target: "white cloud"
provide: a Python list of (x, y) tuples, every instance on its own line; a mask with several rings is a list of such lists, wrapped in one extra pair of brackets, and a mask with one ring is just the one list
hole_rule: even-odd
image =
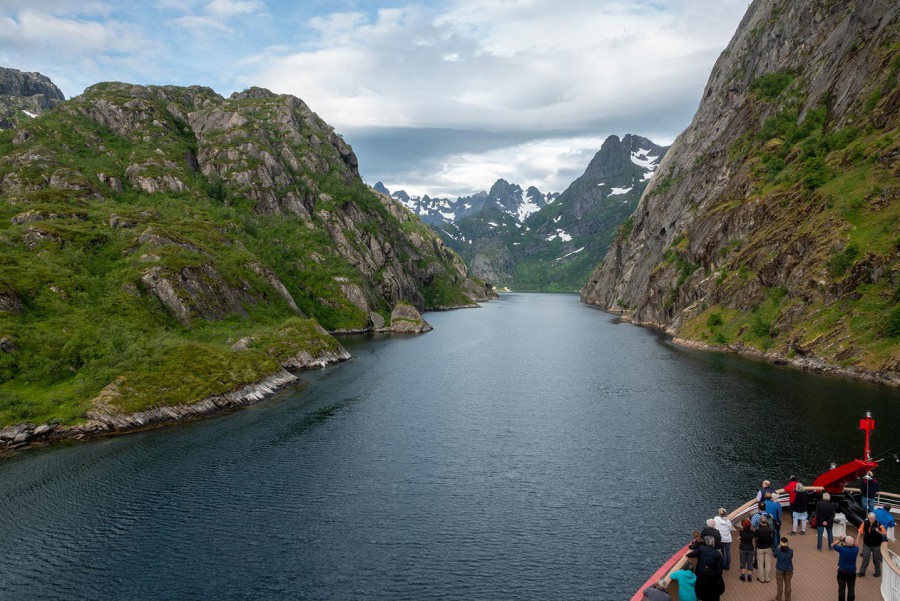
[(307, 24), (318, 37), (303, 51), (266, 55), (242, 81), (247, 85), (256, 84), (299, 95), (338, 129), (376, 124), (387, 127), (486, 127), (498, 129), (548, 129), (581, 127), (589, 120), (604, 116), (624, 116), (657, 112), (675, 101), (698, 98), (713, 61), (726, 44), (745, 5), (745, 0), (726, 0), (723, 7), (704, 12), (690, 2), (655, 5), (627, 2), (523, 0), (515, 3), (498, 0), (457, 0), (444, 10), (415, 5), (379, 10), (374, 16), (358, 12), (338, 13), (314, 18)]
[(384, 181), (390, 190), (404, 189), (411, 194), (438, 197), (455, 197), (489, 189), (497, 179), (502, 178), (519, 185), (524, 189), (533, 185), (544, 193), (561, 192), (583, 172), (590, 160), (601, 146), (606, 136), (588, 136), (571, 138), (555, 138), (523, 143), (482, 152), (466, 152), (446, 156), (436, 168), (431, 166), (418, 172), (412, 170), (396, 174), (394, 180)]
[(238, 16), (258, 13), (265, 9), (265, 5), (262, 1), (256, 0), (213, 0), (204, 7), (205, 12), (219, 19), (229, 19), (233, 17)]
[(196, 34), (202, 34), (209, 32), (233, 33), (233, 29), (218, 19), (206, 16), (190, 15), (186, 15), (172, 20), (170, 23), (175, 26), (188, 30)]

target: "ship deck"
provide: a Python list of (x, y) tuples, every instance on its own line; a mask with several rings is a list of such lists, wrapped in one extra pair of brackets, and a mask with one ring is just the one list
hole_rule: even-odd
[[(837, 598), (837, 573), (838, 553), (828, 551), (825, 539), (822, 552), (816, 549), (817, 537), (816, 530), (808, 528), (806, 535), (790, 535), (790, 512), (786, 510), (782, 528), (782, 535), (787, 536), (794, 551), (794, 574), (792, 580), (792, 599), (805, 600)], [(762, 574), (760, 570), (755, 570), (752, 583), (740, 581), (738, 542), (733, 540), (731, 570), (723, 572), (726, 589), (721, 601), (770, 601), (775, 598), (776, 587), (774, 567), (770, 583), (761, 583), (755, 579)], [(873, 566), (870, 561), (866, 576), (856, 578), (856, 598), (862, 600), (882, 600), (881, 588), (882, 578), (873, 577)], [(882, 547), (885, 565), (890, 560), (886, 548), (900, 555), (900, 545), (895, 541), (886, 543)], [(672, 584), (669, 589), (673, 599), (677, 599), (676, 585)], [(856, 536), (856, 529), (851, 527), (847, 533)], [(883, 564), (882, 574), (889, 568)]]

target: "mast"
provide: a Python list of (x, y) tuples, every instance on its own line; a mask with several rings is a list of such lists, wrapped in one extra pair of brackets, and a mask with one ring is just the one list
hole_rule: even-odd
[(864, 457), (866, 461), (871, 461), (870, 440), (870, 434), (875, 428), (875, 421), (872, 417), (871, 411), (867, 411), (864, 419), (860, 420), (860, 429), (865, 431), (865, 452)]

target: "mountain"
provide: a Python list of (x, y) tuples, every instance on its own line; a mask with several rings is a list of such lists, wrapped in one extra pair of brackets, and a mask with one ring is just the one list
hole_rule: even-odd
[(15, 69), (0, 67), (0, 129), (9, 129), (15, 126), (19, 121), (36, 117), (65, 99), (58, 87), (47, 77), (38, 73), (22, 72)]
[(116, 427), (111, 415), (228, 396), (241, 387), (281, 372), (280, 368), (319, 364), (346, 355), (329, 332), (420, 328), (416, 309), (468, 306), (489, 295), (484, 285), (469, 278), (464, 264), (436, 235), (398, 203), (372, 192), (359, 178), (356, 155), (337, 133), (298, 98), (255, 88), (224, 98), (208, 88), (101, 83), (0, 135), (0, 425), (18, 422), (75, 422), (86, 417), (100, 429)]
[(900, 144), (900, 69), (899, 4), (889, 0), (849, 0), (837, 2), (754, 0), (729, 45), (716, 62), (693, 121), (669, 150), (619, 237), (581, 291), (584, 301), (618, 312), (634, 322), (663, 328), (687, 343), (754, 354), (778, 361), (900, 384)]
[(617, 229), (633, 211), (642, 192), (667, 149), (639, 136), (628, 134), (622, 138), (609, 136), (582, 175), (561, 194), (544, 194), (534, 186), (525, 190), (502, 179), (497, 181), (489, 192), (453, 201), (411, 198), (402, 190), (393, 195), (419, 215), (441, 235), (445, 242), (465, 259), (473, 274), (486, 281), (520, 290), (550, 290), (569, 291), (578, 289), (605, 252)]

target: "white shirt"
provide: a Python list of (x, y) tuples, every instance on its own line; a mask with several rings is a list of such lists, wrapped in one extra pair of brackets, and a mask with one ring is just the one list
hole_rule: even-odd
[(723, 543), (728, 543), (732, 542), (732, 537), (731, 532), (733, 528), (731, 520), (726, 517), (716, 516), (714, 519), (716, 528), (720, 531), (721, 537)]

